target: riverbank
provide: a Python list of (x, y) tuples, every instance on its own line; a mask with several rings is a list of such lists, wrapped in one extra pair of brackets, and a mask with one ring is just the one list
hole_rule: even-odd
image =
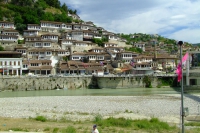
[[(156, 117), (163, 121), (174, 123), (180, 123), (180, 109), (181, 103), (180, 94), (154, 94), (156, 95), (138, 96), (51, 96), (29, 97), (22, 97), (4, 98), (0, 98), (0, 102), (1, 108), (0, 115), (1, 117), (22, 118), (34, 118), (40, 115), (50, 119), (62, 119), (64, 118), (68, 120), (76, 121), (93, 120), (96, 115), (100, 115), (105, 118), (110, 117), (114, 117), (118, 118), (121, 117), (135, 119), (139, 119)], [(189, 115), (199, 115), (199, 105), (200, 99), (198, 95), (185, 94), (184, 101), (184, 105), (189, 108)]]

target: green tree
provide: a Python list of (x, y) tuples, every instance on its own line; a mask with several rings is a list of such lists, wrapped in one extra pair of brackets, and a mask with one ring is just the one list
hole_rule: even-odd
[(54, 17), (52, 13), (48, 12), (47, 12), (41, 16), (41, 20), (50, 21), (54, 21)]
[(0, 51), (4, 51), (4, 49), (0, 44)]
[(48, 5), (56, 8), (60, 8), (60, 1), (58, 0), (44, 0)]
[(24, 20), (26, 24), (39, 24), (39, 18), (37, 17), (38, 16), (33, 14), (27, 13), (25, 14), (24, 15)]
[(44, 10), (48, 7), (47, 3), (43, 0), (38, 0), (35, 4), (34, 6), (37, 8), (43, 7), (41, 8)]
[(18, 13), (16, 13), (16, 16), (14, 18), (14, 22), (15, 24), (19, 23), (23, 23), (23, 20), (20, 14)]
[(143, 84), (144, 83), (146, 88), (152, 88), (151, 81), (151, 77), (149, 76), (144, 76), (143, 80)]
[(62, 10), (66, 13), (68, 13), (68, 8), (66, 4), (64, 3), (61, 7)]
[(94, 43), (99, 44), (97, 45), (103, 47), (103, 41), (102, 40), (97, 38), (93, 38), (92, 41)]
[(17, 23), (16, 26), (16, 30), (18, 30), (20, 34), (23, 34), (23, 32), (26, 28), (26, 25), (25, 24)]

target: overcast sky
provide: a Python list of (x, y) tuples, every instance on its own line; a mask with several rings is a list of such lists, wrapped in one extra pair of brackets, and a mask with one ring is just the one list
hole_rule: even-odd
[(92, 21), (96, 26), (101, 27), (111, 32), (128, 34), (131, 33), (139, 33), (158, 34), (162, 36), (177, 40), (181, 40), (186, 41), (190, 43), (200, 43), (200, 0), (60, 0), (61, 4), (66, 3), (66, 5), (72, 9), (76, 9), (81, 19), (85, 21)]

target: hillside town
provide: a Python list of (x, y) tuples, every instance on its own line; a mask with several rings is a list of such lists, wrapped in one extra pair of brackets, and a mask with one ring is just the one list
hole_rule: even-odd
[[(0, 46), (3, 47), (4, 51), (0, 51), (0, 71), (1, 75), (17, 75), (47, 76), (51, 76), (55, 75), (59, 76), (78, 75), (98, 75), (100, 76), (112, 74), (143, 74), (166, 73), (173, 73), (177, 65), (177, 61), (179, 60), (179, 51), (172, 52), (170, 53), (161, 48), (169, 48), (174, 49), (174, 44), (166, 44), (162, 42), (158, 42), (156, 38), (159, 35), (152, 35), (152, 38), (150, 42), (136, 42), (129, 45), (126, 44), (127, 39), (121, 38), (118, 34), (108, 31), (102, 27), (98, 27), (92, 22), (68, 23), (49, 21), (40, 21), (40, 24), (28, 24), (22, 35), (17, 31), (13, 22), (4, 21), (0, 21), (0, 42), (1, 42)], [(139, 48), (143, 51), (139, 53), (125, 50), (128, 48)], [(95, 39), (102, 40), (104, 38), (103, 46), (100, 46), (92, 41)], [(185, 45), (183, 47), (183, 51), (191, 50), (193, 47)], [(80, 19), (79, 15), (70, 15), (75, 19)], [(132, 35), (132, 39), (138, 35)]]

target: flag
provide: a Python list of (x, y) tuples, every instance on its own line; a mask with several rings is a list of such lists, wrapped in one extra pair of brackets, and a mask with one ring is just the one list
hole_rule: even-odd
[(28, 60), (28, 67), (30, 64), (30, 58), (26, 59)]
[(103, 66), (103, 62), (101, 61), (100, 60), (100, 65)]
[(131, 66), (134, 66), (134, 62), (132, 60), (130, 63)]
[[(182, 78), (182, 69), (181, 62), (180, 62), (177, 67), (176, 72), (176, 73), (178, 76), (178, 82), (180, 82)], [(182, 59), (182, 65), (185, 65), (186, 61), (188, 58), (188, 53), (186, 53)]]

